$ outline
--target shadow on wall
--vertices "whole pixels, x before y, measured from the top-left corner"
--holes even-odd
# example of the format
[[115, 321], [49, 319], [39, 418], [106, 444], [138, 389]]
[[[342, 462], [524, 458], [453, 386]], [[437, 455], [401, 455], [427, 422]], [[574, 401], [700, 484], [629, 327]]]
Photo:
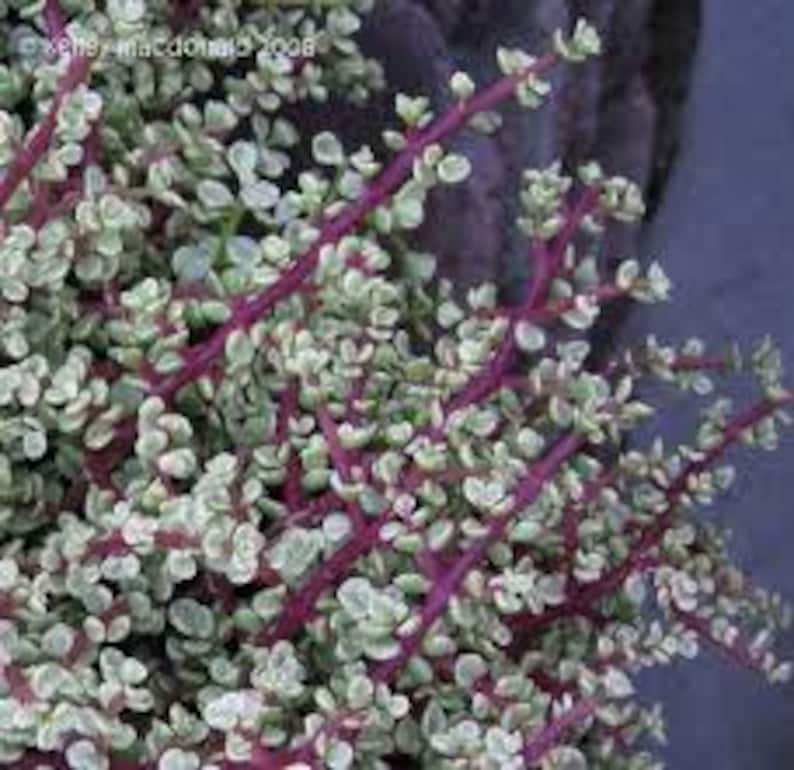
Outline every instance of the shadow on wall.
[[654, 162], [648, 187], [648, 199], [651, 216], [657, 211], [676, 158], [680, 143], [682, 114], [690, 89], [694, 66], [703, 19], [702, 2], [689, 0], [655, 0], [650, 18], [650, 46], [645, 71], [651, 92], [658, 107], [655, 137]]
[[[363, 51], [383, 63], [389, 90], [373, 98], [364, 109], [334, 103], [297, 114], [306, 135], [323, 129], [338, 130], [351, 144], [366, 143], [381, 152], [381, 129], [394, 125], [393, 98], [396, 91], [430, 96], [437, 111], [450, 104], [447, 84], [454, 71], [463, 69], [483, 84], [496, 77], [495, 54], [499, 46], [518, 47], [537, 52], [548, 48], [554, 29], [570, 27], [576, 18], [585, 14], [597, 24], [606, 42], [605, 55], [586, 66], [562, 68], [554, 74], [555, 88], [548, 104], [536, 113], [507, 107], [504, 128], [494, 138], [469, 135], [457, 139], [457, 147], [472, 159], [475, 171], [464, 185], [433, 193], [426, 222], [411, 242], [439, 256], [441, 271], [461, 289], [484, 280], [500, 281], [507, 297], [524, 283], [529, 269], [524, 238], [513, 224], [517, 214], [515, 205], [522, 169], [563, 158], [569, 168], [588, 158], [598, 158], [610, 173], [627, 175], [645, 187], [654, 205], [661, 196], [678, 142], [680, 109], [688, 89], [694, 49], [698, 37], [700, 0], [380, 0], [359, 36]], [[636, 252], [637, 233], [622, 228], [610, 246], [622, 254]]]
[[[520, 47], [535, 52], [547, 47], [554, 29], [569, 27], [578, 16], [587, 16], [599, 27], [605, 40], [605, 55], [585, 67], [571, 67], [555, 74], [555, 89], [549, 104], [536, 114], [508, 108], [504, 129], [494, 137], [466, 137], [459, 142], [474, 162], [475, 172], [464, 186], [434, 195], [427, 223], [418, 234], [417, 243], [440, 256], [442, 272], [462, 287], [484, 280], [501, 280], [508, 293], [523, 282], [528, 271], [525, 240], [514, 226], [517, 187], [523, 169], [562, 158], [570, 168], [595, 156], [612, 173], [630, 176], [646, 188], [653, 211], [661, 196], [678, 146], [681, 107], [687, 95], [700, 24], [700, 0], [385, 0], [367, 24], [361, 38], [364, 50], [382, 60], [391, 90], [431, 95], [438, 109], [448, 103], [446, 83], [456, 69], [465, 69], [480, 83], [496, 77], [494, 58], [498, 46]], [[636, 251], [637, 235], [622, 228], [610, 244], [620, 254]], [[389, 120], [391, 95], [374, 114]], [[382, 123], [366, 121], [376, 135]]]

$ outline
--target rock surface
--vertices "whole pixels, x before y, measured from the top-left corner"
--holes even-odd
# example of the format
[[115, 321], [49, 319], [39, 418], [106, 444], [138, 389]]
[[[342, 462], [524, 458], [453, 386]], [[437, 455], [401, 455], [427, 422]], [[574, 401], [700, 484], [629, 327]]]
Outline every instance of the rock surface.
[[[677, 287], [672, 305], [640, 310], [628, 320], [624, 340], [652, 331], [672, 341], [694, 334], [719, 344], [736, 338], [746, 345], [770, 332], [782, 346], [791, 385], [794, 372], [794, 302], [794, 218], [791, 211], [794, 198], [794, 50], [790, 34], [794, 24], [794, 5], [787, 0], [770, 0], [752, 5], [736, 0], [705, 0], [703, 36], [683, 128], [680, 156], [651, 232], [640, 251], [659, 256]], [[665, 753], [671, 770], [782, 770], [794, 766], [794, 685], [770, 689], [759, 678], [707, 653], [698, 662], [655, 673], [644, 692], [664, 702], [670, 725], [670, 744]], [[707, 515], [735, 531], [733, 552], [757, 585], [773, 588], [794, 601], [793, 527], [791, 512], [794, 433], [783, 432], [781, 449], [773, 455], [736, 452], [738, 475], [736, 491]], [[682, 436], [687, 425], [678, 413], [663, 415], [665, 430]], [[788, 634], [781, 646], [782, 657], [794, 658], [794, 634]]]
[[[654, 56], [671, 23], [680, 25], [682, 16], [694, 30], [697, 16], [689, 10], [676, 16], [669, 11], [672, 6], [692, 8], [690, 0], [589, 0], [395, 0], [382, 0], [362, 33], [363, 48], [383, 61], [390, 90], [373, 114], [387, 115], [393, 91], [431, 95], [438, 110], [448, 103], [447, 81], [456, 68], [466, 70], [482, 83], [496, 77], [495, 53], [498, 46], [519, 47], [529, 51], [547, 50], [552, 32], [585, 14], [600, 27], [606, 42], [606, 56], [586, 66], [563, 69], [554, 75], [556, 88], [550, 101], [539, 113], [507, 108], [504, 129], [493, 138], [467, 137], [463, 146], [474, 162], [476, 172], [462, 188], [435, 196], [430, 219], [419, 234], [418, 243], [440, 256], [443, 272], [461, 286], [499, 277], [504, 287], [519, 286], [528, 271], [525, 240], [514, 226], [516, 192], [522, 169], [563, 158], [570, 167], [591, 157], [599, 157], [609, 172], [630, 176], [652, 192], [668, 162], [657, 152], [675, 139], [677, 108], [682, 94], [655, 88]], [[679, 61], [662, 63], [668, 70], [664, 81], [686, 83], [689, 61], [685, 55]], [[622, 233], [611, 243], [617, 254], [634, 251], [637, 233]], [[369, 124], [375, 132], [383, 124], [374, 119]]]

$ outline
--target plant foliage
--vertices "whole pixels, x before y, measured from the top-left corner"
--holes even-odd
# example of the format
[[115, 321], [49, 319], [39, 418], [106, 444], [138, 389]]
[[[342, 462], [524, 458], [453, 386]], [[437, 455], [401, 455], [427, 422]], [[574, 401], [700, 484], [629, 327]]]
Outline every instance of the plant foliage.
[[[624, 260], [616, 271], [605, 269], [603, 230], [644, 215], [639, 188], [591, 163], [569, 174], [558, 164], [523, 175], [518, 226], [526, 235], [531, 278], [519, 304], [501, 308], [493, 284], [456, 292], [406, 236], [423, 222], [430, 192], [476, 173], [468, 159], [446, 147], [458, 131], [496, 131], [503, 102], [539, 109], [549, 92], [548, 73], [599, 54], [598, 34], [583, 20], [540, 59], [518, 50], [498, 51], [499, 80], [480, 88], [463, 72], [451, 78], [452, 108], [435, 115], [428, 98], [399, 94], [382, 153], [326, 131], [304, 137], [294, 109], [334, 98], [361, 104], [383, 83], [379, 65], [360, 54], [355, 35], [372, 2], [303, 3], [188, 2], [15, 0], [3, 5], [0, 115], [0, 762], [18, 768], [51, 767], [78, 770], [321, 770], [420, 768], [428, 770], [648, 770], [659, 767], [644, 738], [663, 734], [660, 712], [635, 696], [633, 681], [639, 670], [694, 656], [705, 642], [777, 682], [790, 674], [769, 647], [788, 614], [779, 597], [754, 586], [730, 560], [723, 533], [698, 513], [730, 485], [734, 475], [723, 456], [734, 443], [771, 450], [792, 395], [782, 386], [779, 355], [768, 340], [749, 352], [747, 371], [761, 390], [758, 402], [743, 410], [712, 390], [742, 369], [737, 354], [707, 355], [698, 339], [673, 346], [651, 337], [608, 361], [594, 360], [587, 335], [606, 303], [666, 301], [672, 286], [660, 267]], [[631, 441], [634, 427], [652, 424], [665, 393], [679, 389], [708, 399], [688, 444]], [[122, 57], [119, 48], [188, 34], [204, 41], [244, 40], [246, 51], [232, 62], [198, 57]], [[312, 57], [276, 50], [273, 40], [312, 39]], [[641, 398], [651, 381], [659, 382], [652, 405]]]

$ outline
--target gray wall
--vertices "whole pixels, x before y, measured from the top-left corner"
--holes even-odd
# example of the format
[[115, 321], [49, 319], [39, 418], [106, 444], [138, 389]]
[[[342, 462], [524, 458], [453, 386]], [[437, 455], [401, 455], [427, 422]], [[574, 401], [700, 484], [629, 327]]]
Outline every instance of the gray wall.
[[[733, 337], [747, 343], [770, 331], [782, 346], [794, 377], [794, 29], [794, 3], [790, 0], [706, 0], [701, 45], [685, 122], [681, 156], [662, 207], [643, 251], [660, 258], [677, 286], [673, 305], [635, 313], [629, 324], [629, 334], [653, 330], [673, 340], [695, 334], [719, 343]], [[664, 700], [670, 724], [670, 744], [665, 753], [671, 770], [783, 770], [794, 767], [794, 688], [768, 689], [750, 673], [711, 658], [653, 675], [647, 692]], [[787, 435], [777, 455], [753, 455], [741, 466], [737, 489], [712, 513], [735, 532], [734, 552], [759, 585], [774, 586], [794, 601], [794, 435]], [[783, 641], [786, 652], [794, 658], [794, 635]]]

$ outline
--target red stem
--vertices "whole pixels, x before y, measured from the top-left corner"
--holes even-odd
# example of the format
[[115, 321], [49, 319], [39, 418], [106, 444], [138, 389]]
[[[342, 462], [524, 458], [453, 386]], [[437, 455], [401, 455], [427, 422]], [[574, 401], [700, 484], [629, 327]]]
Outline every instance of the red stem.
[[568, 434], [557, 442], [542, 460], [533, 465], [527, 476], [513, 493], [514, 503], [506, 513], [493, 518], [486, 533], [469, 547], [439, 581], [435, 583], [421, 610], [421, 622], [416, 632], [401, 640], [399, 653], [393, 658], [379, 665], [374, 672], [374, 680], [381, 682], [390, 682], [403, 666], [417, 651], [430, 628], [446, 609], [451, 598], [457, 591], [471, 569], [481, 561], [491, 547], [502, 539], [507, 529], [516, 516], [536, 499], [544, 486], [558, 470], [562, 464], [579, 450], [585, 441], [580, 435]]
[[689, 480], [694, 476], [701, 473], [720, 458], [728, 448], [740, 438], [742, 434], [792, 401], [793, 396], [789, 394], [777, 400], [764, 400], [736, 417], [725, 430], [721, 440], [698, 460], [692, 460], [676, 478], [666, 492], [668, 504], [662, 515], [644, 528], [631, 553], [622, 563], [606, 573], [598, 580], [571, 596], [562, 604], [541, 613], [521, 613], [512, 616], [506, 620], [523, 636], [536, 633], [554, 621], [591, 609], [595, 603], [617, 590], [633, 572], [642, 567], [650, 551], [658, 545], [672, 524], [674, 511], [686, 491]]
[[324, 247], [335, 243], [352, 231], [371, 213], [392, 196], [412, 172], [415, 159], [421, 155], [428, 146], [441, 142], [465, 126], [474, 115], [491, 109], [511, 96], [518, 85], [532, 73], [540, 73], [558, 61], [556, 55], [548, 55], [526, 70], [500, 80], [475, 97], [454, 107], [424, 130], [416, 133], [407, 146], [384, 172], [372, 183], [358, 200], [351, 204], [339, 215], [325, 224], [316, 242], [275, 284], [237, 307], [230, 318], [202, 345], [193, 349], [186, 357], [185, 365], [174, 374], [161, 380], [151, 393], [168, 401], [183, 387], [201, 376], [224, 350], [226, 340], [231, 333], [239, 329], [248, 329], [283, 299], [295, 292], [314, 270]]
[[[344, 483], [350, 483], [353, 479], [353, 466], [348, 453], [342, 445], [335, 422], [327, 408], [321, 408], [318, 413], [318, 419], [321, 430], [328, 446], [332, 463]], [[355, 501], [345, 501], [345, 508], [353, 521], [356, 532], [365, 528], [365, 519], [363, 511], [359, 503]]]
[[595, 501], [604, 489], [612, 484], [617, 476], [617, 468], [613, 468], [603, 473], [588, 485], [581, 499], [569, 505], [563, 515], [563, 534], [565, 553], [565, 559], [568, 571], [567, 578], [567, 590], [570, 594], [575, 585], [574, 570], [575, 556], [579, 542], [578, 531], [581, 515], [586, 509], [589, 504]]
[[289, 511], [292, 512], [299, 511], [304, 503], [302, 492], [301, 469], [301, 463], [300, 458], [296, 452], [292, 451], [288, 459], [286, 471], [287, 475], [284, 488], [285, 502]]
[[198, 14], [202, 4], [202, 0], [184, 0], [184, 2], [177, 0], [172, 0], [173, 7], [171, 17], [171, 24], [172, 30], [176, 33], [182, 33], [194, 20]]
[[352, 479], [352, 466], [347, 452], [342, 445], [340, 440], [335, 422], [327, 408], [320, 408], [318, 415], [318, 422], [328, 447], [331, 460], [335, 468], [344, 482], [349, 483]]
[[[291, 513], [299, 510], [303, 506], [301, 476], [301, 462], [297, 453], [292, 448], [288, 457], [284, 490], [285, 503]], [[287, 443], [289, 432], [289, 420], [297, 415], [298, 407], [298, 392], [297, 385], [293, 382], [282, 393], [279, 409], [277, 427], [275, 439], [280, 444]]]
[[527, 767], [539, 762], [551, 749], [560, 744], [567, 732], [594, 715], [597, 705], [591, 700], [580, 700], [570, 709], [548, 723], [526, 742], [523, 752], [524, 759]]
[[265, 533], [268, 540], [272, 540], [276, 535], [288, 528], [312, 524], [323, 519], [325, 515], [341, 507], [344, 502], [330, 489], [318, 497], [304, 503], [302, 508], [297, 509], [285, 518], [274, 521]]
[[332, 554], [312, 575], [302, 587], [285, 600], [286, 608], [273, 627], [262, 632], [256, 637], [255, 642], [258, 646], [270, 646], [281, 640], [291, 638], [313, 617], [316, 605], [321, 596], [338, 582], [339, 578], [347, 572], [357, 559], [364, 555], [378, 542], [379, 532], [383, 522], [380, 518], [369, 525]]
[[65, 74], [59, 82], [50, 108], [44, 117], [34, 130], [28, 142], [17, 154], [0, 182], [0, 209], [4, 208], [19, 186], [28, 176], [34, 167], [47, 151], [55, 131], [58, 113], [62, 104], [70, 93], [81, 83], [86, 80], [90, 70], [90, 60], [80, 55], [73, 57]]
[[726, 369], [726, 361], [724, 357], [716, 356], [689, 356], [684, 355], [676, 357], [670, 368], [674, 371], [720, 370]]
[[50, 206], [49, 195], [49, 185], [43, 182], [36, 182], [31, 208], [27, 221], [29, 226], [36, 230], [40, 229], [47, 220]]
[[[570, 214], [562, 230], [554, 240], [550, 251], [544, 242], [533, 243], [533, 252], [535, 256], [535, 274], [522, 304], [511, 318], [501, 343], [491, 360], [466, 386], [445, 405], [444, 414], [450, 414], [481, 401], [500, 387], [505, 376], [514, 363], [517, 355], [516, 328], [520, 320], [535, 318], [542, 319], [546, 316], [540, 309], [545, 299], [549, 286], [559, 272], [567, 249], [583, 221], [597, 207], [599, 192], [597, 188], [587, 188]], [[430, 432], [433, 438], [441, 438], [445, 429], [441, 426]]]
[[281, 395], [278, 412], [275, 439], [277, 443], [282, 444], [287, 441], [289, 429], [289, 420], [295, 416], [298, 408], [298, 393], [296, 384], [292, 383], [284, 389]]
[[756, 672], [762, 672], [763, 670], [760, 659], [752, 654], [748, 646], [739, 639], [731, 645], [726, 644], [715, 637], [711, 631], [709, 620], [693, 613], [684, 611], [677, 607], [672, 607], [673, 615], [686, 627], [696, 632], [698, 636], [702, 638], [728, 658], [741, 666]]
[[626, 296], [626, 292], [612, 284], [605, 284], [576, 296], [557, 300], [544, 307], [531, 310], [523, 315], [517, 313], [517, 319], [529, 321], [538, 324], [546, 323], [558, 319], [566, 313], [574, 309], [578, 298], [583, 297], [601, 305]]
[[[317, 240], [275, 283], [259, 294], [235, 304], [231, 317], [214, 332], [207, 341], [186, 351], [182, 368], [169, 376], [158, 377], [148, 393], [170, 403], [180, 389], [204, 375], [223, 354], [227, 338], [235, 331], [249, 328], [264, 316], [275, 306], [298, 290], [316, 268], [320, 254], [326, 246], [335, 244], [362, 223], [368, 215], [389, 199], [412, 174], [415, 161], [428, 146], [441, 142], [463, 128], [474, 115], [492, 109], [512, 96], [519, 84], [532, 74], [539, 74], [553, 66], [559, 59], [554, 53], [539, 59], [531, 66], [515, 74], [501, 79], [471, 99], [456, 105], [426, 128], [411, 135], [407, 146], [366, 190], [358, 200], [352, 203], [337, 216], [324, 224]], [[135, 424], [128, 425], [123, 428], [129, 434], [113, 453], [112, 463], [119, 462], [135, 438]]]
[[66, 22], [58, 0], [46, 0], [44, 6], [43, 13], [48, 39], [53, 43], [58, 43], [64, 38]]

